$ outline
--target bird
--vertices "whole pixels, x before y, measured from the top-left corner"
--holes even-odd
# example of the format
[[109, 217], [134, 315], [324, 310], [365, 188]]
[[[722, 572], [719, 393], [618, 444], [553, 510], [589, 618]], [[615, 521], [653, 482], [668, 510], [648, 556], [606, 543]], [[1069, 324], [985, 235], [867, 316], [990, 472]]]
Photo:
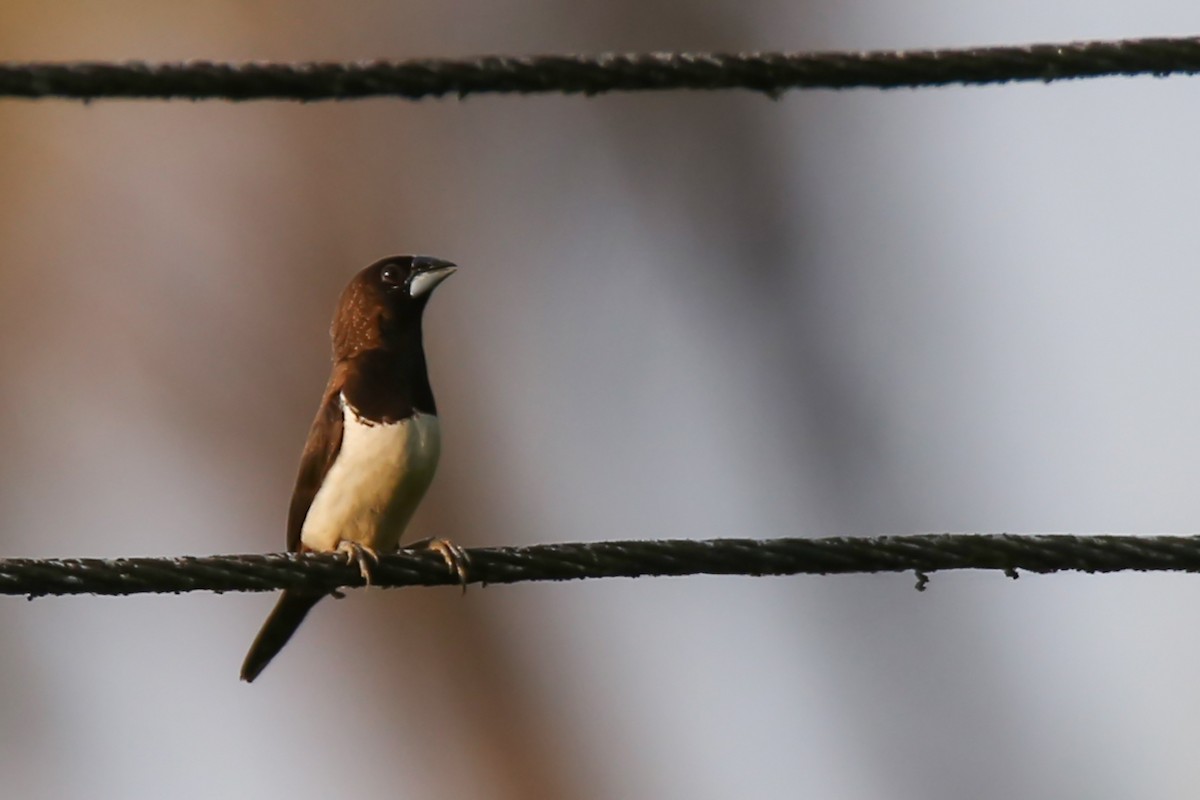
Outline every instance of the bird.
[[[433, 290], [458, 269], [454, 263], [423, 254], [386, 257], [357, 272], [342, 292], [331, 325], [332, 371], [302, 454], [287, 520], [287, 549], [292, 552], [337, 552], [359, 567], [368, 586], [371, 582], [371, 567], [382, 553], [395, 551], [406, 526], [431, 483], [441, 453], [440, 428], [423, 349], [422, 316]], [[286, 644], [308, 613], [328, 592], [285, 589], [247, 653], [239, 676], [251, 683]], [[430, 538], [409, 546], [435, 549], [466, 588], [468, 558], [463, 550], [445, 539]]]

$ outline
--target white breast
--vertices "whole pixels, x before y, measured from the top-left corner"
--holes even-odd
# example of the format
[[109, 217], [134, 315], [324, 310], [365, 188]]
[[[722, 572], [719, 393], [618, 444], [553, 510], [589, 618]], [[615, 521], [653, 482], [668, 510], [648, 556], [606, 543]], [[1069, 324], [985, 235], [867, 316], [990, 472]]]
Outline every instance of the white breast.
[[315, 551], [333, 551], [342, 540], [349, 540], [385, 552], [397, 548], [401, 535], [432, 480], [440, 454], [440, 430], [436, 415], [420, 414], [393, 424], [363, 422], [343, 398], [343, 437], [340, 451], [313, 500], [301, 531], [301, 542]]

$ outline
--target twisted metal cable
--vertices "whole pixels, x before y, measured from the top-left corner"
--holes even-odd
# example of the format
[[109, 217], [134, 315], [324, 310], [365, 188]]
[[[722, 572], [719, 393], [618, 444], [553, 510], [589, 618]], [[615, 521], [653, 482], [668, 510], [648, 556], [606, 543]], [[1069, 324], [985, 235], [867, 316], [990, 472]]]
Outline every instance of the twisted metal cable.
[[796, 53], [671, 53], [531, 56], [525, 57], [489, 56], [461, 59], [426, 59], [340, 63], [214, 63], [201, 61], [153, 64], [144, 62], [0, 63], [0, 97], [95, 99], [107, 98], [260, 100], [343, 100], [385, 96], [410, 99], [495, 93], [579, 93], [590, 95], [618, 91], [749, 89], [775, 95], [787, 89], [872, 87], [881, 88], [990, 84], [1014, 81], [1053, 81], [1083, 77], [1188, 74], [1200, 72], [1200, 36], [932, 50]]
[[[750, 576], [887, 572], [916, 572], [921, 589], [932, 571], [956, 569], [992, 569], [1015, 577], [1019, 569], [1033, 572], [1200, 571], [1200, 537], [1166, 536], [1120, 536], [935, 534], [868, 538], [667, 540], [576, 543], [469, 549], [471, 583], [490, 584], [614, 577], [680, 576], [701, 574]], [[0, 594], [37, 596], [72, 594], [117, 595], [201, 591], [262, 591], [301, 587], [326, 591], [364, 585], [358, 569], [334, 554], [268, 554], [170, 558], [0, 560]], [[374, 572], [374, 585], [385, 587], [458, 584], [437, 553], [415, 549], [383, 557]]]

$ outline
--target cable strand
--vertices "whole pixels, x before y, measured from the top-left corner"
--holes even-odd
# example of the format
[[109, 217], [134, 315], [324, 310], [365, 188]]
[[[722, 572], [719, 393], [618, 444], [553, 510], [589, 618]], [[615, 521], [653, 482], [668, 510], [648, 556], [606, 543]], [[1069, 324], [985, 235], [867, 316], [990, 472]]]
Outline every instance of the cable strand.
[[[1059, 572], [1175, 571], [1200, 572], [1200, 537], [1104, 535], [931, 534], [910, 536], [805, 538], [630, 541], [554, 544], [468, 549], [470, 583], [489, 584], [627, 577], [706, 575], [766, 576], [895, 572], [914, 572], [920, 577], [936, 571], [969, 569], [998, 570], [1015, 577], [1017, 570], [1039, 573]], [[0, 559], [0, 594], [36, 596], [81, 594], [118, 595], [149, 593], [260, 591], [303, 588], [324, 591], [364, 585], [357, 566], [349, 565], [337, 554], [280, 554], [206, 556], [202, 557], [95, 559]], [[385, 587], [456, 585], [438, 553], [415, 549], [384, 556], [374, 573], [374, 585]]]
[[396, 61], [271, 63], [23, 62], [0, 63], [0, 97], [25, 98], [103, 99], [277, 100], [312, 101], [389, 97], [414, 99], [487, 94], [583, 94], [589, 96], [610, 92], [747, 89], [776, 96], [788, 89], [908, 88], [1032, 81], [1047, 82], [1090, 77], [1189, 74], [1200, 72], [1200, 36], [927, 50], [795, 53], [664, 53], [580, 55], [489, 56], [461, 59], [417, 59]]

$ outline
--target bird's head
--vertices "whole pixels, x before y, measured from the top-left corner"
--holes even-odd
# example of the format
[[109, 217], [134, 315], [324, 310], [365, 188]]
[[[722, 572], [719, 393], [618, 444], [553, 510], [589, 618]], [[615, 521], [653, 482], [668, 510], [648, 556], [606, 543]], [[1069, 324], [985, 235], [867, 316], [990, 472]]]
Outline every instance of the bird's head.
[[343, 292], [331, 328], [335, 359], [346, 359], [366, 350], [388, 347], [399, 338], [420, 335], [421, 315], [435, 287], [456, 271], [456, 264], [432, 256], [416, 255], [401, 255], [382, 259], [357, 273]]

